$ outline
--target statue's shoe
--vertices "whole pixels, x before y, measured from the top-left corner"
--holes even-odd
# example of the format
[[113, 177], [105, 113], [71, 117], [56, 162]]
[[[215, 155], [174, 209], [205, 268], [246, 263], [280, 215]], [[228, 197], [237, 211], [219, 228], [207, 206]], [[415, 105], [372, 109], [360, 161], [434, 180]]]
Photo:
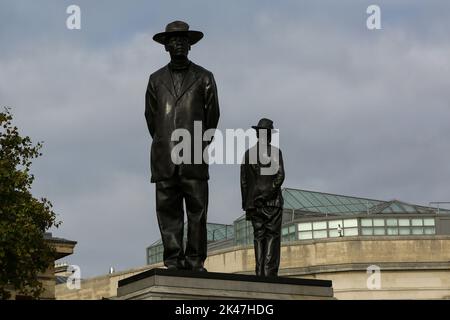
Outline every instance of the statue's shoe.
[[179, 268], [175, 265], [170, 265], [166, 267], [166, 270], [179, 270]]
[[191, 271], [196, 272], [207, 272], [207, 269], [203, 267], [195, 267], [191, 269]]

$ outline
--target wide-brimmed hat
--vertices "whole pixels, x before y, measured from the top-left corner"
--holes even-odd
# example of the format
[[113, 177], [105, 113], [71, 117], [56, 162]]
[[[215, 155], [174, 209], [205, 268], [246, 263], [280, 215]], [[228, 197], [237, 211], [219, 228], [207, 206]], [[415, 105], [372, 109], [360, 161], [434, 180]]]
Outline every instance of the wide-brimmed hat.
[[164, 32], [157, 33], [153, 36], [153, 40], [161, 44], [165, 45], [169, 36], [178, 34], [187, 35], [189, 39], [190, 45], [192, 45], [196, 43], [203, 38], [203, 33], [199, 31], [189, 30], [189, 26], [186, 22], [180, 21], [173, 21], [167, 25]]
[[274, 129], [273, 122], [272, 120], [266, 118], [262, 118], [262, 120], [261, 118], [256, 126], [251, 126], [256, 130], [263, 129], [270, 130], [275, 132], [278, 130]]

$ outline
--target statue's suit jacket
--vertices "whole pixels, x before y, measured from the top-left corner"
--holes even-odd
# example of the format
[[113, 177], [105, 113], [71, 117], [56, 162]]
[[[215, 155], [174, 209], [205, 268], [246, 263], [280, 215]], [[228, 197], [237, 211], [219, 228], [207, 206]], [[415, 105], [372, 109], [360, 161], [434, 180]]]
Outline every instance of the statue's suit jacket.
[[[203, 161], [199, 164], [194, 164], [194, 121], [202, 121], [202, 137], [205, 130], [216, 128], [220, 117], [216, 84], [211, 72], [191, 62], [183, 81], [179, 95], [176, 94], [168, 64], [151, 75], [146, 92], [145, 115], [149, 132], [153, 139], [151, 149], [151, 181], [156, 182], [169, 179], [174, 175], [175, 165], [171, 158], [172, 150], [180, 141], [171, 141], [172, 132], [176, 129], [185, 129], [191, 134], [191, 163], [184, 163], [179, 165], [179, 174], [184, 177], [194, 179], [205, 180], [209, 179], [208, 164]], [[202, 152], [209, 143], [205, 141], [202, 145]]]
[[[283, 158], [281, 150], [271, 145], [272, 151], [271, 161], [275, 161], [278, 162], [278, 169], [274, 175], [265, 175], [261, 174], [261, 168], [270, 166], [270, 164], [262, 164], [258, 161], [255, 163], [251, 163], [249, 155], [253, 152], [257, 154], [257, 145], [255, 145], [245, 153], [240, 172], [240, 178], [242, 201], [242, 207], [245, 212], [246, 210], [246, 219], [251, 220], [254, 209], [258, 209], [255, 203], [255, 199], [262, 197], [263, 201], [263, 207], [282, 208], [284, 203], [281, 190], [281, 186], [285, 178]], [[275, 157], [275, 152], [277, 153], [278, 157]]]

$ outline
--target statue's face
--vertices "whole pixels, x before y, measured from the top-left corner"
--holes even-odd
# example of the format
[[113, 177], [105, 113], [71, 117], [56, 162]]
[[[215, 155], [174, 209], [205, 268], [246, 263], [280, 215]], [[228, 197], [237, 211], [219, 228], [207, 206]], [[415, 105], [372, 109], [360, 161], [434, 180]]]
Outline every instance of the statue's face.
[[266, 143], [266, 140], [268, 144], [269, 143], [271, 142], [272, 134], [271, 130], [264, 129], [260, 129], [256, 131], [256, 133], [257, 137], [260, 143]]
[[168, 51], [169, 52], [171, 57], [174, 58], [186, 58], [188, 55], [190, 48], [189, 40], [188, 36], [184, 35], [174, 35], [169, 38], [166, 45], [165, 44], [166, 51]]

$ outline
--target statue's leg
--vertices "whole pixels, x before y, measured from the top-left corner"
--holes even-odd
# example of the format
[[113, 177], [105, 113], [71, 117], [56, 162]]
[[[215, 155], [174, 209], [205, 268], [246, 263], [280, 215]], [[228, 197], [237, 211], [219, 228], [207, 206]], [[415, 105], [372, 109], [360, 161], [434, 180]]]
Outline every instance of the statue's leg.
[[169, 268], [183, 269], [184, 265], [183, 238], [184, 217], [183, 204], [183, 196], [178, 177], [176, 176], [168, 180], [162, 181], [156, 183], [156, 211], [164, 249], [164, 264]]
[[207, 229], [206, 225], [207, 221], [208, 197], [208, 180], [202, 180], [181, 178], [181, 181], [186, 207], [188, 225], [187, 230], [187, 240], [185, 253], [186, 261], [186, 268], [198, 271], [205, 271], [202, 267], [207, 256]]
[[268, 220], [265, 225], [265, 235], [267, 247], [266, 250], [265, 264], [264, 267], [266, 276], [277, 276], [280, 262], [281, 229], [282, 217], [282, 208], [264, 208]]
[[254, 238], [255, 263], [255, 271], [256, 275], [261, 276], [265, 275], [264, 269], [265, 261], [264, 263], [265, 256], [266, 240], [264, 236], [264, 221], [261, 216], [257, 213], [252, 215], [252, 222]]

